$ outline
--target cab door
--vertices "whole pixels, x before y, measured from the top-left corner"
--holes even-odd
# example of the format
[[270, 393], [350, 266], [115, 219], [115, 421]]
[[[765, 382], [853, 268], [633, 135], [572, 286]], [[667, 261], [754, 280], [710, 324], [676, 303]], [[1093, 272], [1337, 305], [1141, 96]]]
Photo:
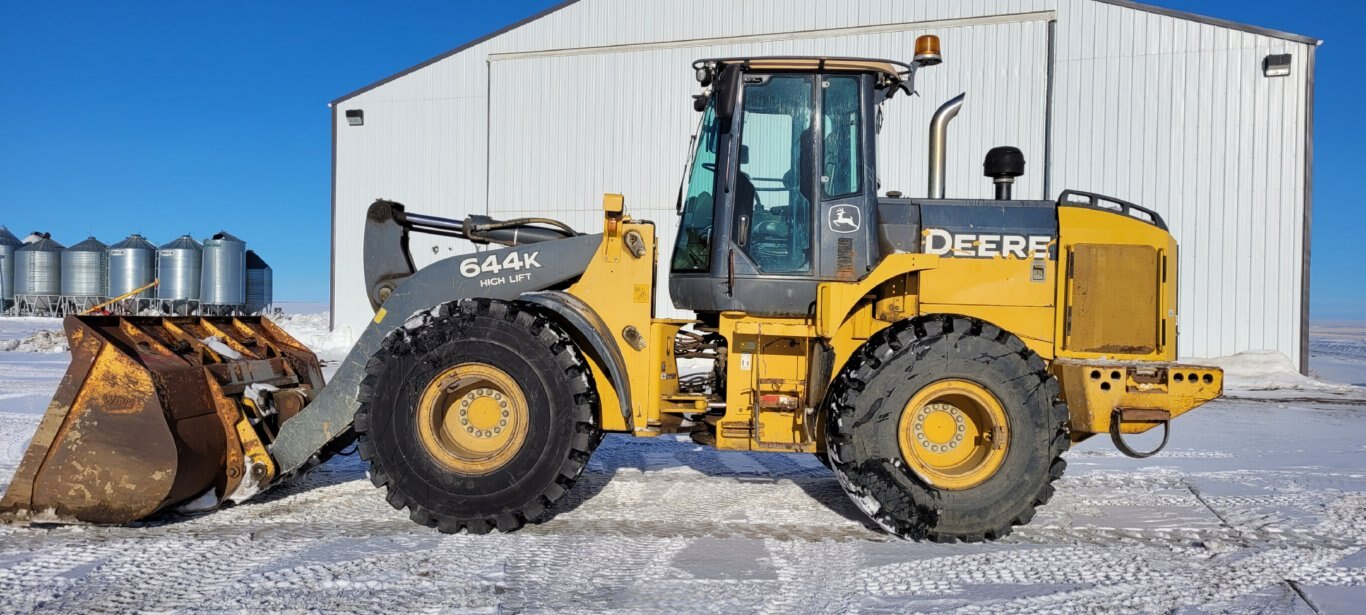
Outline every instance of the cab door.
[[735, 180], [732, 243], [744, 258], [735, 273], [737, 278], [773, 278], [777, 280], [791, 276], [810, 277], [816, 268], [812, 229], [813, 207], [817, 193], [816, 181], [814, 90], [815, 79], [812, 75], [780, 74], [776, 75], [748, 75], [744, 77], [738, 174]]
[[819, 113], [820, 117], [819, 164], [818, 172], [819, 204], [815, 219], [820, 267], [818, 277], [824, 280], [852, 281], [862, 278], [878, 260], [876, 191], [877, 185], [874, 156], [875, 128], [870, 120], [875, 108], [869, 97], [872, 91], [868, 75], [823, 75], [820, 85]]

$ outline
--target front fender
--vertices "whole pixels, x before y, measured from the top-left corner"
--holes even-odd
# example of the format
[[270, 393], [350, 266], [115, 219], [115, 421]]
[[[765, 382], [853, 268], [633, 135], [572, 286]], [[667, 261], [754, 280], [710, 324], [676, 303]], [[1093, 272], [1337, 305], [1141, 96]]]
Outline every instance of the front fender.
[[571, 336], [603, 365], [620, 401], [620, 410], [627, 425], [631, 425], [632, 412], [630, 384], [623, 355], [610, 331], [599, 315], [585, 302], [571, 294], [560, 291], [540, 291], [524, 293], [517, 299], [543, 308], [553, 313], [569, 330]]
[[[351, 422], [358, 405], [357, 398], [367, 363], [389, 333], [406, 322], [413, 315], [448, 302], [474, 298], [515, 300], [527, 291], [566, 286], [583, 274], [602, 242], [602, 235], [583, 235], [565, 239], [452, 257], [434, 263], [401, 280], [385, 300], [371, 323], [361, 335], [331, 380], [301, 412], [283, 425], [270, 451], [284, 475], [305, 468], [311, 458], [335, 439], [350, 433]], [[535, 261], [538, 266], [513, 272], [487, 272], [472, 276], [461, 272], [461, 262], [471, 258], [503, 262], [515, 252], [520, 262]]]

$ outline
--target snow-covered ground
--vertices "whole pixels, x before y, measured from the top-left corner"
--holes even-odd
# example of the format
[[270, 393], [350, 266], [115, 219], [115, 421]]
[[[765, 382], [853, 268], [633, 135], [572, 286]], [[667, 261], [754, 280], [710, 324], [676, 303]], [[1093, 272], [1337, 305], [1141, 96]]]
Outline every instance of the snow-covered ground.
[[1324, 380], [1366, 387], [1366, 322], [1324, 322], [1314, 324], [1311, 328], [1310, 353], [1311, 371]]
[[[1289, 612], [1360, 613], [1366, 600], [1366, 391], [1294, 377], [1274, 357], [1251, 355], [1222, 362], [1242, 388], [1176, 422], [1168, 451], [1144, 462], [1123, 458], [1099, 437], [1068, 453], [1069, 469], [1051, 503], [1031, 523], [1003, 541], [980, 545], [937, 545], [898, 541], [870, 528], [828, 471], [811, 456], [717, 452], [678, 438], [607, 437], [579, 483], [549, 521], [509, 535], [446, 536], [418, 526], [388, 506], [355, 457], [338, 457], [306, 477], [244, 505], [198, 517], [167, 519], [137, 527], [0, 528], [0, 612], [217, 611], [222, 610], [660, 612], [696, 611], [873, 612]], [[67, 354], [0, 352], [0, 487], [6, 484], [66, 366]], [[325, 316], [281, 317], [283, 327], [333, 358], [350, 342], [325, 334]], [[0, 318], [0, 340], [21, 338], [45, 327], [10, 325]]]

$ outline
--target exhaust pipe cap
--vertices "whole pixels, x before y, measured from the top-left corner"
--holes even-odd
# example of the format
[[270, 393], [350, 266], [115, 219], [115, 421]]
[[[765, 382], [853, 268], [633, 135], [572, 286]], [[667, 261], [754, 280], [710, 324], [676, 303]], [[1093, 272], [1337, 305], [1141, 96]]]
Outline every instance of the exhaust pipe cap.
[[1025, 167], [1025, 160], [1022, 151], [1016, 147], [1005, 146], [994, 148], [987, 153], [984, 163], [984, 175], [993, 179], [995, 186], [995, 199], [1005, 201], [1012, 200], [1013, 185], [1016, 178], [1024, 175]]

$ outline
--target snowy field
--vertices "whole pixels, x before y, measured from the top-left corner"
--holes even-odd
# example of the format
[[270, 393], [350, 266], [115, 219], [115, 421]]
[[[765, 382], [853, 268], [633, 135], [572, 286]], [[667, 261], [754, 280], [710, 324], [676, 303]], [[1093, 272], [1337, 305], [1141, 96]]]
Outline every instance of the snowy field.
[[[641, 440], [612, 435], [603, 442], [578, 485], [546, 522], [509, 535], [445, 536], [414, 524], [388, 506], [356, 457], [339, 457], [302, 479], [244, 505], [198, 517], [165, 519], [139, 527], [0, 528], [0, 612], [244, 611], [673, 612], [1183, 612], [1360, 613], [1366, 600], [1366, 389], [1323, 383], [1288, 374], [1279, 357], [1251, 355], [1223, 361], [1239, 390], [1176, 422], [1168, 452], [1144, 461], [1125, 459], [1100, 437], [1073, 449], [1057, 494], [1029, 526], [994, 544], [938, 545], [896, 541], [869, 527], [827, 470], [811, 456], [716, 452], [677, 438]], [[56, 353], [0, 352], [0, 486], [6, 485], [69, 359], [58, 347]], [[1342, 326], [1314, 339], [1315, 372], [1341, 383], [1366, 383], [1366, 327]], [[326, 315], [282, 318], [284, 326], [334, 360], [350, 341], [325, 333]], [[0, 342], [30, 338], [55, 322], [0, 319]]]
[[1317, 323], [1311, 327], [1311, 370], [1319, 377], [1325, 380], [1366, 387], [1366, 322], [1325, 322]]

